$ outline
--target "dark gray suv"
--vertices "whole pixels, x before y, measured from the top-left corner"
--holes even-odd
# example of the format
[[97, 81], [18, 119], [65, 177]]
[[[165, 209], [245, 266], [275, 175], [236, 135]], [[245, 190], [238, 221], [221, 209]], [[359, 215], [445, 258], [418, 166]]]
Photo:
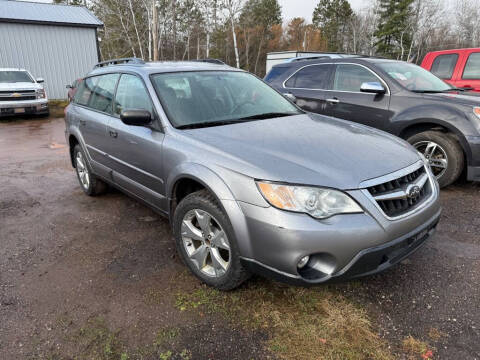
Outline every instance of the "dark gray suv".
[[225, 290], [235, 288], [254, 272], [297, 283], [321, 283], [329, 280], [362, 276], [384, 270], [412, 253], [434, 232], [441, 213], [438, 196], [439, 186], [426, 160], [406, 142], [388, 134], [346, 121], [305, 113], [255, 76], [227, 66], [205, 63], [145, 63], [137, 58], [102, 63], [82, 80], [72, 103], [66, 109], [66, 136], [70, 146], [71, 159], [83, 191], [89, 195], [98, 195], [110, 184], [146, 204], [170, 219], [178, 252], [192, 272], [207, 284]]
[[406, 62], [379, 58], [357, 57], [353, 58], [300, 61], [275, 65], [265, 79], [269, 84], [294, 101], [305, 110], [356, 122], [383, 130], [398, 136], [408, 141], [429, 160], [432, 169], [442, 187], [447, 186], [457, 180], [464, 171], [468, 180], [480, 181], [480, 94], [453, 87], [421, 67]]

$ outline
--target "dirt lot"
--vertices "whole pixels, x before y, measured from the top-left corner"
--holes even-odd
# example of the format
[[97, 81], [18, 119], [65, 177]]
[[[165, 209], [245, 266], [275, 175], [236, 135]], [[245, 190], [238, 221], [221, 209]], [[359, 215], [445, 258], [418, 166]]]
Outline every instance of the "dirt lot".
[[233, 359], [295, 358], [300, 359], [391, 358], [480, 359], [480, 185], [470, 184], [454, 186], [442, 192], [444, 214], [438, 233], [425, 247], [387, 273], [353, 282], [303, 289], [254, 278], [240, 290], [225, 294], [208, 289], [188, 274], [176, 256], [168, 222], [137, 202], [114, 190], [96, 199], [83, 195], [69, 162], [63, 131], [63, 120], [51, 118], [0, 122], [0, 359], [218, 359], [227, 357]]

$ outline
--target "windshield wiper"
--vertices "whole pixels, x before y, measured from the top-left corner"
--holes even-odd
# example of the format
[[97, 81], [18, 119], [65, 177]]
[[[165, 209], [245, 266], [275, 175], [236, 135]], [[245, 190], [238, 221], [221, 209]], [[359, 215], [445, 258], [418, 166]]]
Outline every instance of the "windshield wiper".
[[205, 122], [195, 123], [182, 125], [175, 127], [178, 129], [192, 129], [209, 127], [227, 125], [245, 122], [250, 121], [268, 119], [272, 118], [279, 117], [291, 116], [301, 114], [299, 113], [275, 112], [269, 112], [271, 113], [266, 113], [249, 116], [240, 118], [225, 120], [209, 121]]
[[240, 118], [237, 120], [257, 120], [274, 118], [278, 117], [282, 117], [298, 115], [301, 113], [285, 112], [268, 112], [270, 113], [266, 113], [249, 116]]
[[448, 88], [450, 89], [440, 90], [411, 90], [412, 92], [419, 93], [444, 93], [452, 91], [465, 91], [465, 89], [457, 88]]

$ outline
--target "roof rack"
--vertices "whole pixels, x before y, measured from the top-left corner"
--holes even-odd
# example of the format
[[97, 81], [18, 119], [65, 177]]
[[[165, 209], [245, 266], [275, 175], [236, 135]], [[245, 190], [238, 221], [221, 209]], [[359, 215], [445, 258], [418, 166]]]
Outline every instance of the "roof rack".
[[224, 62], [218, 59], [208, 58], [204, 59], [197, 59], [191, 60], [189, 61], [198, 62], [202, 62], [215, 64], [220, 65], [227, 65]]
[[94, 68], [98, 68], [112, 65], [125, 64], [145, 64], [145, 61], [142, 59], [134, 57], [129, 57], [131, 58], [126, 58], [112, 59], [97, 63]]

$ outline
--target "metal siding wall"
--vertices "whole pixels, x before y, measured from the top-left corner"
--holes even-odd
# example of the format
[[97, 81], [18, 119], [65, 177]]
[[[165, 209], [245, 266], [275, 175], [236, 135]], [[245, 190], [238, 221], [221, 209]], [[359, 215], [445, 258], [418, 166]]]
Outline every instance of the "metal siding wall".
[[27, 24], [5, 23], [0, 23], [0, 67], [17, 67], [24, 68], [30, 71], [34, 77], [44, 77], [47, 94], [50, 99], [65, 99], [67, 95], [66, 85], [71, 83], [76, 79], [83, 76], [91, 70], [98, 60], [94, 28], [85, 28], [61, 26]]

